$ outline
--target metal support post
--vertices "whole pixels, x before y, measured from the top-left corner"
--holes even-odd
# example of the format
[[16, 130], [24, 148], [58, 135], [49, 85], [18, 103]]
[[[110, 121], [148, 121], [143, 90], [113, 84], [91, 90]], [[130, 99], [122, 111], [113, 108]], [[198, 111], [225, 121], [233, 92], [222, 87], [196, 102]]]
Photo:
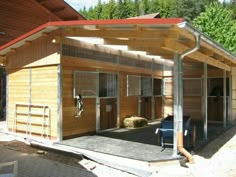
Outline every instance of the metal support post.
[[202, 101], [202, 115], [203, 125], [204, 135], [204, 139], [207, 139], [208, 137], [208, 112], [207, 114], [208, 110], [208, 96], [207, 91], [208, 93], [207, 86], [207, 76], [208, 78], [207, 71], [207, 63], [204, 63], [204, 69], [203, 82], [203, 86]]
[[139, 96], [138, 97], [138, 116], [141, 116], [141, 112], [142, 102], [141, 96], [142, 88], [142, 81], [140, 80], [142, 80], [141, 76], [139, 80], [140, 91], [141, 91]]
[[230, 75], [229, 78], [229, 90], [228, 105], [228, 119], [231, 124], [232, 122], [232, 75]]
[[117, 128], [120, 128], [120, 75], [118, 71], [117, 73], [117, 93], [116, 94], [117, 100], [116, 104], [117, 102]]
[[226, 70], [224, 70], [223, 73], [223, 115], [224, 125], [224, 129], [227, 125], [227, 110], [226, 95]]
[[178, 53], [175, 53], [174, 60], [174, 127], [173, 146], [173, 156], [177, 156], [178, 152], [177, 141], [177, 132], [179, 131], [183, 131], [183, 119], [182, 121], [183, 115], [183, 81], [182, 64], [182, 60], [180, 60], [179, 55]]
[[155, 97], [153, 93], [154, 89], [154, 79], [152, 75], [152, 112], [151, 119], [154, 120], [155, 118]]
[[96, 131], [97, 133], [100, 129], [100, 105], [99, 90], [99, 73], [96, 73]]

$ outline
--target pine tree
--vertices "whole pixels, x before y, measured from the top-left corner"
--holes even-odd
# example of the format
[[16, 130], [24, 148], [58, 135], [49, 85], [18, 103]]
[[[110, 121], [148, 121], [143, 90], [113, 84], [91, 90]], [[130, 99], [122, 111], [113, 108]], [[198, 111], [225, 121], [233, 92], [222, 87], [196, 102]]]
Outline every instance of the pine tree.
[[122, 19], [122, 18], [124, 15], [124, 5], [122, 0], [118, 0], [117, 5], [117, 7], [115, 11], [114, 16], [116, 19]]

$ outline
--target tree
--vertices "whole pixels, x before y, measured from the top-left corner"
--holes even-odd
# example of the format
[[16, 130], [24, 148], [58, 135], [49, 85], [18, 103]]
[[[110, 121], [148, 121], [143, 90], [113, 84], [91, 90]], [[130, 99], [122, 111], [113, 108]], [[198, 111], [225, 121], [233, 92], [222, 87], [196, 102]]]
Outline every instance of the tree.
[[140, 11], [141, 15], [143, 15], [148, 14], [149, 10], [149, 1], [147, 0], [141, 0], [140, 7], [140, 9], [141, 13]]
[[208, 7], [205, 12], [201, 13], [195, 20], [194, 18], [193, 25], [196, 27], [213, 39], [221, 44], [226, 48], [232, 52], [236, 53], [236, 44], [235, 46], [236, 40], [236, 20], [234, 19], [234, 15], [232, 10], [228, 9], [221, 4], [219, 3], [214, 3], [209, 6]]
[[98, 3], [95, 7], [96, 15], [96, 19], [101, 19], [103, 8], [101, 1], [102, 0], [98, 0]]
[[140, 16], [140, 7], [139, 9], [140, 0], [135, 0], [134, 3], [134, 9], [135, 15], [133, 16]]
[[160, 12], [161, 17], [165, 18], [174, 17], [178, 17], [183, 18], [189, 21], [191, 21], [196, 17], [202, 12], [205, 11], [205, 6], [211, 3], [219, 0], [111, 0], [107, 3], [101, 3], [101, 0], [99, 0], [97, 5], [93, 8], [92, 6], [88, 11], [85, 9], [80, 11], [82, 15], [83, 15], [88, 19], [120, 19], [132, 17], [147, 14]]
[[117, 19], [122, 19], [124, 12], [124, 5], [122, 0], [118, 0], [117, 5], [117, 7], [114, 13], [114, 17]]
[[235, 20], [236, 18], [236, 0], [232, 0], [229, 5], [229, 8], [233, 11]]
[[159, 12], [162, 18], [177, 17], [176, 10], [176, 0], [158, 0], [157, 2], [153, 2], [156, 4], [157, 8], [156, 10], [158, 10], [155, 12]]
[[108, 9], [108, 19], [113, 19], [115, 14], [116, 4], [115, 0], [110, 0], [107, 7]]

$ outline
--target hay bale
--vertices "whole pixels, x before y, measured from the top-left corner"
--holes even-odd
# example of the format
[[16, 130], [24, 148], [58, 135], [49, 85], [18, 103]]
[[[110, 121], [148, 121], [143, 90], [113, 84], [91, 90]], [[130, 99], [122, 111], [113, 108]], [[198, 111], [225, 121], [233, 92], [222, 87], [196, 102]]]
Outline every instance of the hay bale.
[[129, 128], [136, 128], [143, 127], [147, 126], [148, 122], [147, 119], [140, 117], [127, 117], [129, 118], [125, 118], [123, 122], [124, 126], [124, 127]]

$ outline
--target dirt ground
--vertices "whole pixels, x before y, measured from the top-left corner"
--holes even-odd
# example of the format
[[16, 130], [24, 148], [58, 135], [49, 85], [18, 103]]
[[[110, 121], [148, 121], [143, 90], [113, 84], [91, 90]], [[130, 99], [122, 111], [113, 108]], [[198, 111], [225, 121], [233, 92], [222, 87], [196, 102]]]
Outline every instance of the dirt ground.
[[19, 141], [17, 141], [13, 140], [15, 141], [5, 142], [0, 142], [0, 146], [4, 146], [7, 150], [8, 149], [25, 153], [41, 157], [41, 158], [45, 158], [53, 161], [57, 161], [61, 163], [73, 166], [78, 166], [79, 163], [78, 162], [84, 158], [82, 156], [68, 153], [65, 153], [61, 151], [57, 151], [41, 148], [43, 147], [37, 147], [31, 146]]

